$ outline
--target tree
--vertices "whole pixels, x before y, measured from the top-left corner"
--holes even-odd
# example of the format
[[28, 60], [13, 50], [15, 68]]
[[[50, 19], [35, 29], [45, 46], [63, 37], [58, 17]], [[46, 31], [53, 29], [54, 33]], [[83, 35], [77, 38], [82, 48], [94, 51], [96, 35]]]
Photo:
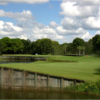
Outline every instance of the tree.
[[42, 54], [41, 53], [41, 49], [40, 44], [41, 39], [38, 39], [38, 40], [34, 42], [34, 49], [35, 47], [34, 53]]
[[9, 53], [11, 49], [11, 39], [9, 37], [5, 37], [1, 39], [1, 40], [3, 47], [3, 53], [9, 54]]
[[80, 38], [75, 38], [73, 41], [74, 52], [77, 52], [77, 47], [80, 46], [84, 46], [84, 40]]
[[93, 49], [95, 53], [100, 50], [100, 35], [95, 35], [92, 39], [93, 45]]
[[30, 51], [31, 47], [30, 49], [31, 45], [31, 42], [28, 38], [27, 40], [21, 39], [21, 41], [23, 44], [23, 52], [21, 53], [26, 54], [30, 54], [31, 52], [30, 53], [31, 49]]
[[60, 45], [60, 54], [64, 55], [65, 53], [66, 55], [66, 50], [68, 45], [66, 44], [68, 43], [64, 43]]
[[0, 41], [0, 54], [4, 53], [3, 52], [3, 45], [1, 39]]
[[93, 53], [93, 46], [92, 39], [90, 39], [87, 43], [86, 41], [84, 45], [85, 47], [85, 52], [86, 54], [90, 54]]
[[23, 51], [23, 44], [20, 39], [11, 39], [11, 49], [14, 54], [17, 53], [22, 53]]
[[57, 41], [52, 41], [53, 54], [56, 55], [58, 55], [60, 51], [60, 47], [59, 49], [60, 45]]
[[35, 47], [35, 52], [39, 54], [48, 54], [52, 52], [53, 50], [52, 46], [52, 42], [51, 39], [45, 38], [41, 39], [37, 39], [39, 40], [35, 41], [34, 45]]
[[27, 50], [28, 54], [35, 54], [36, 49], [35, 46], [35, 42], [33, 40], [33, 43], [32, 41], [30, 45], [29, 43], [28, 50], [29, 48], [28, 52]]
[[79, 46], [77, 48], [79, 51], [79, 56], [80, 54], [82, 48], [83, 47]]
[[41, 53], [43, 54], [47, 54], [51, 53], [52, 49], [52, 43], [51, 39], [46, 38], [42, 38], [44, 39], [41, 39], [40, 43]]
[[85, 46], [82, 46], [81, 48], [83, 51], [83, 55], [85, 55]]
[[80, 38], [75, 38], [73, 41], [73, 46], [77, 46], [75, 47], [79, 46], [83, 46], [84, 44], [84, 40]]
[[67, 45], [66, 54], [71, 54], [75, 53], [75, 51], [74, 47], [72, 43], [68, 43]]

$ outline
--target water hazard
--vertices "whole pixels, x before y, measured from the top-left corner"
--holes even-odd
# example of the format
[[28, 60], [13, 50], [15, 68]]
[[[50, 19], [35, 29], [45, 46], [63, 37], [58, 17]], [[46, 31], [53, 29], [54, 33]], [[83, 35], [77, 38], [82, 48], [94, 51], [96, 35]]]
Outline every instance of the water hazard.
[[[0, 89], [0, 99], [100, 99], [100, 95], [92, 95], [79, 93], [71, 92], [66, 92], [58, 91], [60, 92], [49, 91], [45, 92], [41, 91], [31, 91], [27, 90], [29, 91], [23, 90], [18, 90], [4, 89]], [[14, 58], [9, 57], [9, 58], [8, 60], [8, 56], [7, 59], [3, 58], [6, 60], [2, 60], [1, 63], [13, 63], [17, 62], [20, 63], [24, 62], [25, 63], [29, 63], [34, 61], [41, 60], [43, 61], [47, 59], [41, 58], [36, 59], [38, 58], [32, 58], [28, 57], [30, 58], [26, 57], [26, 59], [24, 56], [23, 60], [21, 56], [20, 59], [16, 57], [14, 57], [18, 60], [11, 60]]]
[[61, 92], [63, 91], [59, 92], [61, 91], [58, 92], [51, 91], [49, 92], [50, 91], [46, 92], [41, 91], [43, 92], [39, 91], [29, 91], [23, 90], [25, 91], [21, 90], [10, 90], [6, 89], [8, 90], [0, 90], [0, 99], [100, 99], [100, 94], [99, 96], [97, 95], [93, 95], [78, 93], [66, 92]]

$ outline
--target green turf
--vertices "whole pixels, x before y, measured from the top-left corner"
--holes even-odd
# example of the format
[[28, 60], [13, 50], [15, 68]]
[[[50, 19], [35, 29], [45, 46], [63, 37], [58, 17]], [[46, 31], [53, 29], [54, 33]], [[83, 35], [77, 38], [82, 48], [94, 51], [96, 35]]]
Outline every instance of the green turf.
[[49, 55], [50, 58], [47, 59], [51, 59], [62, 60], [77, 61], [78, 62], [54, 62], [44, 61], [40, 61], [29, 63], [25, 64], [27, 63], [20, 63], [4, 64], [0, 64], [1, 67], [6, 67], [15, 68], [22, 69], [26, 70], [39, 72], [47, 74], [55, 75], [60, 76], [71, 78], [79, 79], [87, 81], [95, 81], [100, 80], [100, 57], [92, 56], [77, 57], [63, 56], [51, 56]]

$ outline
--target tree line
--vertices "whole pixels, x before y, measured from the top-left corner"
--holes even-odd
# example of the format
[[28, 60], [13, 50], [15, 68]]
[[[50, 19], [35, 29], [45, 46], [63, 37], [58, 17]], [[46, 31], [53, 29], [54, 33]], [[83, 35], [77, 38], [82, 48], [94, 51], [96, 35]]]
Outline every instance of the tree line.
[[99, 54], [100, 56], [100, 35], [95, 35], [93, 38], [86, 42], [83, 39], [79, 38], [75, 38], [72, 43], [67, 43], [59, 44], [59, 42], [51, 40], [52, 39], [47, 38], [39, 39], [36, 41], [31, 41], [28, 39], [26, 40], [17, 38], [13, 39], [11, 39], [8, 37], [4, 37], [1, 39], [0, 40], [0, 54], [37, 54], [35, 53], [40, 54], [46, 55], [45, 54], [61, 55], [78, 54], [84, 54], [82, 55], [87, 54]]

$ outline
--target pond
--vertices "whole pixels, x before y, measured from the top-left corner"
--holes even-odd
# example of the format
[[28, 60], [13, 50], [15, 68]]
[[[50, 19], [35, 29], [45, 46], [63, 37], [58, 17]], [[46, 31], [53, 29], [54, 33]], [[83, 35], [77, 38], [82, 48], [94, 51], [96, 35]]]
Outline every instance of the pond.
[[27, 91], [23, 90], [25, 91], [21, 90], [13, 90], [5, 89], [7, 90], [4, 89], [2, 90], [0, 90], [0, 99], [100, 99], [100, 95], [93, 95], [87, 94], [77, 93], [73, 92], [75, 93], [71, 92], [64, 92], [60, 91], [56, 92], [52, 91], [45, 92], [41, 91], [43, 92], [39, 91]]

